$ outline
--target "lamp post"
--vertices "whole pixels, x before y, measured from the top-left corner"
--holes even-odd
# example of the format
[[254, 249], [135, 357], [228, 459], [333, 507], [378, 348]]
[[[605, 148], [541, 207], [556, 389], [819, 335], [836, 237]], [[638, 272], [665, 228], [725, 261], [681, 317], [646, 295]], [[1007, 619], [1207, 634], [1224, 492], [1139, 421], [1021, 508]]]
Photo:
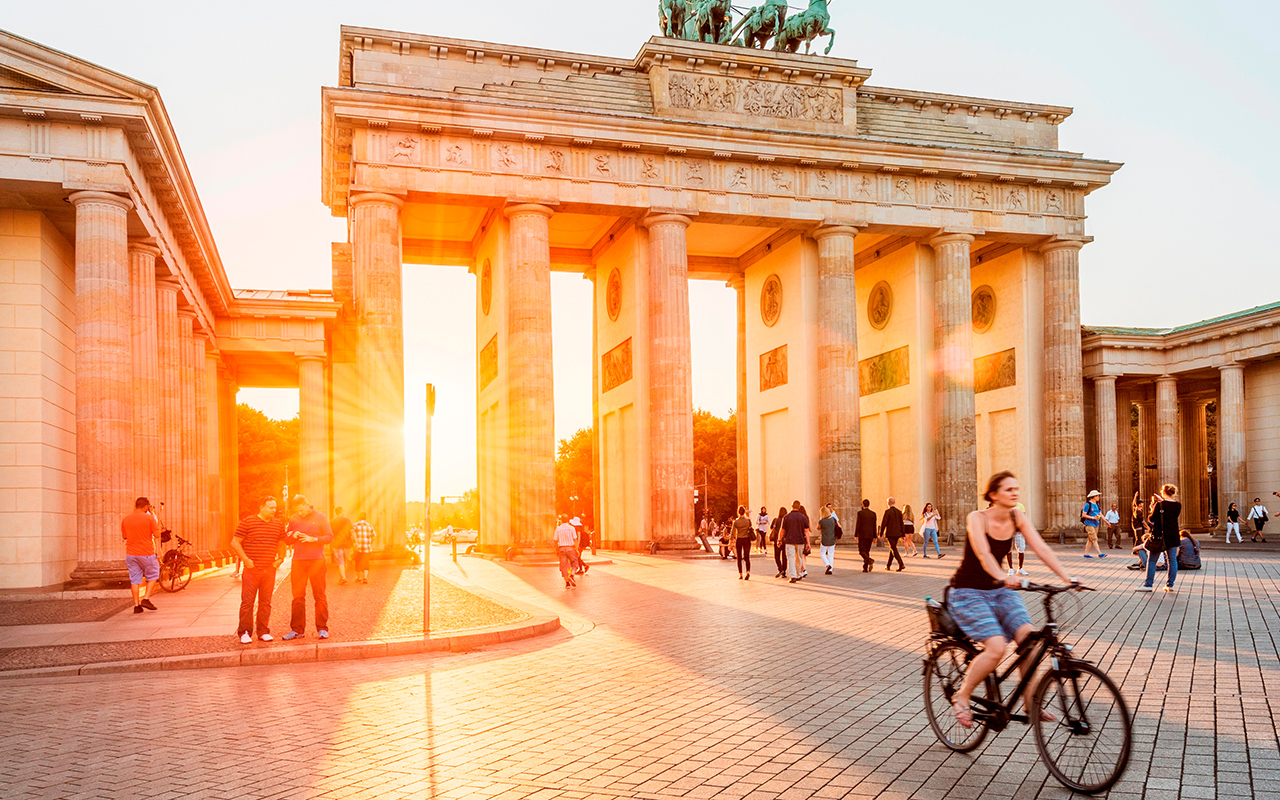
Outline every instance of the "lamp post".
[[432, 456], [432, 424], [435, 402], [435, 386], [429, 382], [425, 388], [426, 419], [425, 434], [424, 513], [424, 532], [422, 565], [423, 575], [423, 629], [424, 639], [429, 638], [430, 622], [430, 568], [431, 534], [430, 511]]

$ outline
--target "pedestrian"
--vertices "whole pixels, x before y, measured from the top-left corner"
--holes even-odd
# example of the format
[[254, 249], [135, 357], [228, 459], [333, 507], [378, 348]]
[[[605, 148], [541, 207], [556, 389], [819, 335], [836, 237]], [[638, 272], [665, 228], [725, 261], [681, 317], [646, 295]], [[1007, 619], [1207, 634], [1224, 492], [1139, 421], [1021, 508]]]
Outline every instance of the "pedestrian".
[[871, 547], [877, 535], [877, 514], [869, 508], [871, 502], [865, 498], [862, 502], [862, 507], [857, 513], [855, 524], [855, 534], [858, 544], [859, 553], [863, 561], [863, 573], [872, 571], [874, 564], [874, 560], [870, 554]]
[[792, 506], [792, 511], [785, 515], [782, 525], [782, 534], [786, 549], [789, 583], [796, 583], [807, 575], [804, 569], [804, 552], [810, 547], [810, 522], [799, 500], [794, 500]]
[[328, 620], [329, 613], [326, 590], [326, 566], [323, 547], [333, 541], [332, 530], [326, 517], [314, 509], [303, 495], [294, 495], [291, 505], [295, 513], [286, 525], [286, 536], [293, 544], [293, 555], [290, 574], [292, 595], [290, 630], [282, 638], [291, 640], [305, 636], [306, 618], [306, 589], [310, 584], [314, 606], [314, 617], [318, 637], [323, 640], [329, 639]]
[[822, 508], [821, 517], [819, 522], [820, 534], [820, 557], [825, 567], [825, 574], [829, 575], [833, 574], [835, 557], [836, 533], [838, 521], [829, 504]]
[[734, 547], [739, 579], [750, 580], [751, 563], [750, 559], [755, 533], [746, 506], [739, 505], [737, 511], [737, 515], [733, 521], [731, 530], [734, 542]]
[[1191, 534], [1189, 530], [1183, 529], [1180, 532], [1180, 543], [1176, 559], [1178, 570], [1198, 570], [1202, 568], [1201, 557], [1201, 550], [1198, 543]]
[[1103, 518], [1107, 526], [1107, 538], [1109, 549], [1119, 549], [1121, 537], [1120, 520], [1118, 512], [1118, 504], [1113, 502]]
[[1225, 543], [1229, 544], [1231, 535], [1234, 530], [1238, 543], [1242, 543], [1239, 520], [1240, 514], [1236, 503], [1230, 503], [1227, 511], [1226, 534], [1226, 538]]
[[894, 498], [890, 496], [887, 500], [887, 508], [881, 517], [880, 530], [881, 535], [887, 540], [890, 550], [890, 554], [886, 564], [886, 570], [891, 569], [894, 559], [898, 562], [898, 571], [902, 572], [905, 566], [898, 550], [898, 542], [901, 538], [903, 531], [903, 516], [901, 510], [896, 507]]
[[783, 520], [787, 512], [785, 507], [780, 507], [778, 513], [770, 524], [770, 540], [772, 544], [775, 563], [778, 571], [775, 578], [787, 577], [787, 557], [781, 529]]
[[1139, 497], [1136, 491], [1131, 506], [1131, 522], [1135, 546], [1141, 544], [1147, 527], [1144, 503]]
[[914, 542], [915, 528], [915, 519], [914, 514], [909, 504], [904, 504], [903, 511], [903, 536], [906, 543], [907, 555], [912, 556], [920, 555]]
[[577, 560], [576, 547], [578, 535], [573, 526], [569, 523], [567, 515], [560, 515], [560, 523], [553, 533], [553, 541], [557, 549], [560, 571], [565, 583], [565, 588], [576, 588], [576, 583], [573, 577]]
[[770, 520], [766, 507], [762, 506], [756, 518], [755, 528], [758, 540], [759, 550], [761, 554], [766, 554], [768, 545], [767, 542]]
[[940, 549], [938, 535], [940, 516], [931, 502], [926, 503], [921, 513], [922, 535], [922, 553], [924, 558], [928, 559], [927, 548], [931, 537], [934, 544], [936, 554], [939, 559], [945, 556]]
[[1084, 558], [1094, 558], [1089, 553], [1091, 547], [1096, 552], [1099, 558], [1105, 557], [1098, 544], [1097, 532], [1101, 519], [1101, 510], [1095, 499], [1102, 495], [1098, 490], [1092, 490], [1088, 495], [1081, 511], [1081, 522], [1084, 527], [1085, 537]]
[[717, 524], [717, 530], [719, 535], [720, 555], [722, 560], [726, 560], [733, 557], [733, 546], [731, 540], [733, 517], [729, 517], [723, 524]]
[[1267, 542], [1263, 533], [1263, 529], [1269, 518], [1268, 510], [1262, 504], [1260, 498], [1255, 498], [1253, 507], [1251, 509], [1247, 518], [1254, 524], [1254, 531], [1250, 541], [1257, 542], [1260, 538], [1263, 543]]
[[352, 547], [353, 542], [352, 533], [352, 521], [343, 514], [343, 507], [334, 507], [334, 517], [329, 521], [334, 538], [331, 547], [333, 559], [339, 574], [339, 585], [346, 585], [348, 582], [346, 574], [346, 564], [348, 552]]
[[589, 548], [591, 543], [580, 517], [575, 516], [570, 519], [570, 523], [578, 534], [577, 551], [578, 568], [574, 573], [580, 575], [585, 574], [585, 561], [583, 557], [585, 550]]
[[705, 514], [699, 525], [696, 537], [700, 542], [702, 547], [709, 555], [713, 552], [708, 540], [708, 535], [710, 531], [710, 522], [709, 515]]
[[354, 581], [368, 585], [369, 563], [370, 557], [374, 550], [374, 544], [376, 537], [376, 532], [374, 528], [367, 520], [365, 512], [359, 512], [357, 521], [351, 528], [351, 539], [354, 546], [353, 561], [353, 567], [355, 572]]
[[[1165, 553], [1168, 566], [1168, 575], [1164, 592], [1169, 593], [1173, 592], [1177, 571], [1176, 557], [1180, 542], [1178, 519], [1181, 511], [1181, 503], [1177, 500], [1178, 488], [1171, 484], [1163, 484], [1158, 495], [1153, 495], [1150, 502], [1150, 532], [1155, 542]], [[1149, 555], [1147, 559], [1147, 575], [1145, 583], [1135, 591], [1152, 592], [1156, 569], [1157, 559]]]
[[[276, 572], [285, 555], [285, 525], [277, 516], [277, 502], [273, 496], [265, 496], [260, 501], [258, 512], [241, 520], [235, 529], [231, 544], [244, 566], [237, 633], [242, 644], [250, 644], [255, 634], [263, 642], [274, 641], [269, 629], [272, 599], [276, 583]], [[257, 604], [256, 625], [255, 620], [255, 600]]]
[[150, 598], [159, 577], [159, 563], [155, 548], [155, 538], [161, 533], [160, 525], [151, 510], [151, 505], [147, 497], [137, 497], [133, 511], [122, 519], [120, 526], [122, 539], [125, 543], [125, 560], [130, 579], [131, 591], [135, 614], [142, 614], [144, 609], [158, 610]]

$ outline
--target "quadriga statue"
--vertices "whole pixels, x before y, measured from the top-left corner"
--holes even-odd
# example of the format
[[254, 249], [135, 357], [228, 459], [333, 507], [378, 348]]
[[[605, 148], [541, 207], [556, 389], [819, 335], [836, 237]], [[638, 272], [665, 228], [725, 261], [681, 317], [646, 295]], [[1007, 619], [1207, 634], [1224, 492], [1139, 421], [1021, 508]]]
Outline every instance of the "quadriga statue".
[[834, 42], [835, 31], [829, 27], [828, 0], [810, 0], [809, 7], [803, 12], [785, 20], [781, 28], [775, 36], [774, 50], [790, 52], [797, 52], [801, 43], [805, 45], [805, 52], [808, 53], [811, 41], [819, 36], [830, 35], [830, 39], [823, 54], [829, 54]]
[[762, 49], [766, 48], [767, 43], [784, 25], [787, 13], [787, 0], [766, 0], [763, 6], [752, 7], [734, 29], [733, 33], [740, 31], [742, 35], [733, 41], [735, 45]]

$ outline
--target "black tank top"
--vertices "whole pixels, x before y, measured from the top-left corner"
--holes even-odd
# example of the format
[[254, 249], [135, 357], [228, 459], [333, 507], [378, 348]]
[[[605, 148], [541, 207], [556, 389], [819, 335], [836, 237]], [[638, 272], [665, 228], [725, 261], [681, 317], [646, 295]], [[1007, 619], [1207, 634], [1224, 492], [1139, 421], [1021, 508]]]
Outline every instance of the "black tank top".
[[[972, 547], [970, 538], [966, 538], [962, 560], [951, 581], [951, 587], [984, 590], [994, 590], [1004, 585], [1003, 581], [992, 577], [985, 569]], [[984, 533], [988, 533], [987, 539], [991, 553], [998, 563], [1002, 563], [1011, 551], [1013, 543], [1012, 535], [1009, 539], [998, 539], [990, 536], [987, 530], [987, 517], [982, 513]], [[1017, 516], [1018, 512], [1014, 509], [1013, 516], [1016, 535], [1018, 522]]]

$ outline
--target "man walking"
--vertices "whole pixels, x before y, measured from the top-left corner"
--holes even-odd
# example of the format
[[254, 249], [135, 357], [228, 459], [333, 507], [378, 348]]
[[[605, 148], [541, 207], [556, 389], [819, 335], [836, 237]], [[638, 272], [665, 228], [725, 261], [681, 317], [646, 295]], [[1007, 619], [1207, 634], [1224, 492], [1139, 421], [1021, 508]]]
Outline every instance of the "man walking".
[[1121, 537], [1120, 520], [1118, 512], [1118, 503], [1112, 503], [1110, 508], [1106, 513], [1103, 518], [1107, 526], [1107, 538], [1109, 549], [1119, 549]]
[[291, 573], [292, 600], [290, 630], [283, 638], [289, 640], [303, 637], [305, 633], [307, 584], [311, 585], [317, 634], [320, 639], [328, 639], [328, 606], [326, 592], [326, 566], [324, 558], [324, 546], [333, 540], [332, 530], [327, 519], [312, 507], [303, 495], [295, 495], [292, 501], [294, 515], [289, 521], [286, 528], [287, 537], [294, 545]]
[[1099, 547], [1097, 535], [1102, 516], [1100, 507], [1095, 499], [1102, 495], [1097, 489], [1090, 491], [1081, 512], [1081, 520], [1084, 526], [1086, 540], [1083, 558], [1093, 558], [1089, 551], [1091, 547], [1100, 558], [1105, 557]]
[[803, 565], [804, 551], [810, 547], [809, 533], [810, 525], [808, 517], [801, 509], [800, 500], [794, 500], [792, 508], [793, 510], [784, 517], [782, 525], [783, 540], [786, 546], [789, 583], [796, 583], [807, 575]]
[[272, 595], [274, 591], [276, 571], [285, 555], [285, 526], [277, 517], [277, 504], [274, 497], [267, 496], [261, 499], [259, 512], [240, 521], [235, 530], [232, 541], [232, 548], [238, 555], [243, 566], [242, 590], [238, 634], [242, 644], [250, 644], [255, 631], [254, 605], [257, 601], [256, 634], [260, 641], [269, 642], [274, 639], [269, 631]]
[[553, 541], [557, 549], [560, 571], [565, 582], [565, 588], [576, 588], [576, 583], [573, 577], [576, 564], [578, 560], [576, 546], [578, 535], [573, 525], [569, 523], [567, 515], [560, 515], [560, 523], [553, 533]]
[[159, 577], [159, 562], [156, 554], [154, 540], [160, 532], [160, 526], [151, 511], [151, 505], [147, 497], [137, 497], [134, 511], [123, 518], [120, 527], [126, 550], [125, 558], [130, 580], [135, 614], [142, 614], [144, 609], [158, 610], [149, 598]]
[[344, 515], [342, 507], [335, 507], [334, 512], [335, 516], [331, 519], [330, 523], [334, 538], [331, 547], [334, 562], [337, 567], [340, 579], [339, 585], [344, 585], [348, 583], [346, 573], [346, 561], [347, 553], [352, 547], [352, 522]]
[[898, 562], [898, 572], [903, 571], [905, 566], [898, 550], [898, 544], [903, 534], [903, 516], [901, 510], [896, 507], [895, 497], [888, 497], [886, 510], [882, 516], [880, 526], [880, 533], [887, 541], [890, 550], [890, 554], [886, 564], [886, 570], [891, 569], [894, 559]]
[[369, 560], [374, 548], [374, 543], [376, 532], [373, 527], [367, 520], [364, 512], [359, 512], [357, 522], [352, 527], [351, 535], [354, 546], [353, 565], [355, 572], [354, 580], [358, 583], [368, 584]]
[[870, 501], [865, 498], [862, 502], [862, 507], [857, 513], [855, 523], [855, 533], [858, 543], [859, 553], [863, 561], [863, 573], [872, 571], [874, 564], [874, 560], [870, 554], [871, 548], [877, 534], [877, 515], [870, 507]]

